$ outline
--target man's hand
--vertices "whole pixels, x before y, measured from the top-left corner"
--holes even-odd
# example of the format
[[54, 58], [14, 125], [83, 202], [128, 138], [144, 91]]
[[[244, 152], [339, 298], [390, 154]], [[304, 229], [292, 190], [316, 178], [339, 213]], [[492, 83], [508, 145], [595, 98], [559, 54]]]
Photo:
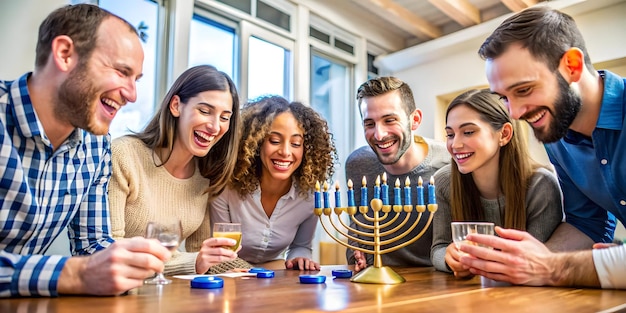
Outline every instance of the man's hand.
[[[200, 250], [197, 256], [195, 268], [196, 268], [196, 273], [203, 274], [207, 272], [211, 266], [213, 266], [222, 262], [235, 260], [238, 256], [236, 252], [227, 248], [233, 246], [237, 243], [235, 239], [216, 237], [207, 239], [203, 242]], [[241, 250], [241, 245], [240, 245], [237, 251]]]
[[473, 234], [468, 235], [467, 240], [496, 249], [492, 249], [473, 245], [461, 245], [461, 251], [469, 254], [460, 256], [460, 263], [468, 267], [472, 274], [484, 276], [491, 279], [517, 284], [536, 286], [555, 285], [555, 274], [557, 267], [553, 253], [543, 244], [527, 232], [498, 227], [494, 228], [500, 237], [487, 235]]
[[312, 260], [310, 259], [305, 258], [301, 257], [298, 257], [293, 259], [285, 261], [285, 267], [288, 269], [310, 270], [320, 270], [320, 265]]
[[362, 251], [354, 250], [355, 265], [354, 268], [355, 273], [357, 273], [364, 269], [368, 266], [367, 263], [365, 256]]
[[60, 294], [118, 295], [143, 284], [144, 279], [152, 275], [156, 272], [162, 272], [164, 267], [163, 262], [171, 257], [171, 253], [157, 241], [138, 237], [118, 240], [109, 247], [90, 256], [79, 256], [70, 258], [65, 264], [59, 277], [57, 289]]

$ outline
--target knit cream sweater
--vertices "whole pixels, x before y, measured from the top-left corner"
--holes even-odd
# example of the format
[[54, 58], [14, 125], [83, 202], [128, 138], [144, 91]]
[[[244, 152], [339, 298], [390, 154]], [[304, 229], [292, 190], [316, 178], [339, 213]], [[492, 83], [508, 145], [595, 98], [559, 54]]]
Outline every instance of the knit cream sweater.
[[155, 167], [155, 162], [160, 162], [157, 156], [153, 156], [152, 151], [137, 138], [126, 136], [112, 140], [112, 176], [109, 186], [109, 194], [112, 236], [116, 239], [138, 236], [144, 236], [146, 226], [149, 221], [169, 221], [175, 218], [181, 219], [183, 236], [186, 251], [197, 251], [195, 252], [175, 252], [171, 259], [165, 264], [165, 275], [188, 274], [195, 274], [195, 261], [202, 242], [210, 237], [210, 224], [208, 210], [208, 195], [205, 191], [209, 185], [208, 179], [202, 177], [197, 169], [193, 176], [187, 179], [179, 179], [174, 177], [163, 167]]

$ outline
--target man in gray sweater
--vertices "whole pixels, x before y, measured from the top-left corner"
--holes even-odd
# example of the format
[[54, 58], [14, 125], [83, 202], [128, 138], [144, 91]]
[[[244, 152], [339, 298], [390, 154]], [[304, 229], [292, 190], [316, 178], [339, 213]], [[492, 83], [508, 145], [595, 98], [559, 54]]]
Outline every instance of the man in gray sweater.
[[[395, 77], [379, 77], [367, 81], [360, 86], [357, 92], [357, 100], [363, 123], [365, 137], [370, 147], [364, 146], [352, 152], [346, 161], [346, 177], [355, 183], [355, 202], [357, 206], [361, 203], [360, 187], [363, 177], [366, 177], [368, 192], [367, 205], [374, 195], [373, 188], [376, 178], [386, 173], [389, 190], [390, 204], [393, 204], [393, 189], [396, 179], [399, 179], [403, 188], [407, 177], [411, 180], [412, 205], [417, 204], [417, 193], [415, 187], [420, 176], [424, 181], [424, 187], [437, 170], [450, 162], [451, 158], [444, 143], [416, 136], [411, 133], [418, 128], [422, 119], [422, 111], [416, 108], [412, 92], [408, 85]], [[429, 227], [420, 239], [404, 248], [382, 255], [382, 263], [386, 266], [431, 266], [430, 249], [432, 238], [432, 227]], [[349, 264], [355, 264], [355, 272], [373, 264], [373, 255], [347, 249], [346, 256]], [[416, 237], [418, 233], [424, 229], [430, 213], [426, 210], [417, 226], [410, 233], [391, 244], [380, 247], [383, 249], [390, 248]], [[383, 236], [381, 240], [393, 238], [407, 231], [418, 217], [414, 211], [405, 225], [389, 236]], [[350, 245], [373, 250], [373, 246], [349, 240]], [[400, 213], [399, 218], [388, 229], [400, 224], [405, 218], [406, 213]], [[351, 227], [362, 231], [373, 232], [364, 229], [351, 222]], [[358, 213], [354, 216], [361, 222], [366, 222], [362, 214]], [[392, 212], [384, 222], [392, 219], [397, 214]], [[424, 199], [428, 199], [428, 188], [424, 188]], [[362, 239], [372, 242], [371, 238], [362, 237]]]

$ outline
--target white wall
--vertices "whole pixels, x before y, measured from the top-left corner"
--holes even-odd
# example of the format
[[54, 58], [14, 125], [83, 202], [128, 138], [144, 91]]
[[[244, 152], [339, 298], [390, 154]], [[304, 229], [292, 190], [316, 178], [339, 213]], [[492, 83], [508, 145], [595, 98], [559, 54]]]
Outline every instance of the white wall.
[[22, 0], [18, 1], [14, 0], [4, 0], [0, 2], [0, 29], [2, 29], [2, 40], [3, 44], [0, 50], [0, 60], [2, 60], [2, 66], [0, 66], [0, 80], [12, 80], [20, 76], [25, 72], [34, 70], [35, 56], [35, 50], [39, 25], [48, 14], [55, 9], [69, 3], [69, 0]]

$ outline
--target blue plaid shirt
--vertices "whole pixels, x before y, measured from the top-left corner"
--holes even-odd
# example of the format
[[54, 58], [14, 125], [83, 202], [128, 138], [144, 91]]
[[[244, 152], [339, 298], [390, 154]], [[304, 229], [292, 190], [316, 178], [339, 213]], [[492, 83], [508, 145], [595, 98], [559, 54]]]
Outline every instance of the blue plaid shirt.
[[109, 224], [107, 190], [111, 167], [110, 140], [107, 136], [96, 136], [77, 128], [55, 152], [33, 108], [26, 83], [31, 73], [27, 73], [14, 82], [0, 81], [0, 285], [0, 297], [21, 296], [57, 296], [57, 283], [61, 271], [69, 256], [41, 256], [59, 235], [66, 234], [69, 238], [73, 256], [91, 254], [110, 245], [113, 241], [109, 234]]

